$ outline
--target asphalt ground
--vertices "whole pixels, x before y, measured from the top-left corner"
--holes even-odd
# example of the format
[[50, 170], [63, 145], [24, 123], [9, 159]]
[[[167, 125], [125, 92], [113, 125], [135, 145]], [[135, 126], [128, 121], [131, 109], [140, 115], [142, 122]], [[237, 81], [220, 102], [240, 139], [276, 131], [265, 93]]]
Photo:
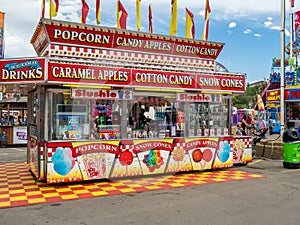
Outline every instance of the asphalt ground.
[[[243, 179], [232, 181], [210, 183], [169, 189], [165, 189], [89, 198], [32, 205], [0, 209], [0, 225], [45, 225], [59, 224], [68, 225], [90, 225], [95, 224], [106, 225], [151, 225], [192, 225], [196, 224], [207, 225], [262, 225], [298, 225], [300, 220], [299, 210], [300, 206], [300, 169], [284, 169], [282, 160], [272, 160], [264, 158], [256, 158], [246, 165], [236, 165], [232, 168], [226, 169], [225, 171], [237, 171], [264, 176], [263, 178], [255, 179]], [[21, 147], [0, 148], [0, 164], [14, 162], [26, 162], [26, 148]]]

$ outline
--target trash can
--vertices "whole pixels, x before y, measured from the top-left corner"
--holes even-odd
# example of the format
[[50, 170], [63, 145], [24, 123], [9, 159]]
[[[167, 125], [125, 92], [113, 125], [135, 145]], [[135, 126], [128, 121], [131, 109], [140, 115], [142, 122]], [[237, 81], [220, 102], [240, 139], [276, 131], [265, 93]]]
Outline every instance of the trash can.
[[294, 127], [294, 122], [288, 122], [287, 126], [288, 128], [283, 134], [283, 164], [284, 168], [295, 169], [299, 169], [300, 167], [300, 148], [299, 131], [292, 127]]

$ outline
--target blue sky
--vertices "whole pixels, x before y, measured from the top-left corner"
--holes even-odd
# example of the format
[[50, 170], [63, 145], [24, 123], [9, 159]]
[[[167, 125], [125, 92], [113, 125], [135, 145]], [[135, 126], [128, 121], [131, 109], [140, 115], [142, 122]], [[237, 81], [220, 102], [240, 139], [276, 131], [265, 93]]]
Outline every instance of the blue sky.
[[[281, 1], [267, 0], [210, 0], [211, 13], [210, 18], [209, 35], [208, 40], [210, 41], [226, 43], [223, 49], [217, 60], [231, 72], [246, 73], [248, 82], [264, 79], [270, 77], [272, 58], [280, 58], [280, 37], [281, 15]], [[5, 57], [10, 58], [31, 57], [36, 55], [30, 43], [30, 39], [39, 20], [41, 13], [41, 0], [0, 0], [0, 11], [6, 12], [5, 21]], [[169, 31], [171, 12], [171, 0], [141, 0], [142, 21], [141, 22], [142, 26], [141, 31], [148, 32], [148, 6], [151, 2], [153, 13], [153, 33], [160, 34], [169, 35]], [[176, 36], [181, 37], [185, 37], [185, 7], [192, 11], [194, 16], [196, 31], [196, 39], [201, 39], [204, 22], [204, 16], [205, 0], [178, 0], [178, 32]], [[58, 15], [55, 19], [70, 21], [75, 22], [80, 22], [81, 10], [81, 0], [60, 0], [60, 6]], [[101, 26], [116, 27], [116, 4], [117, 0], [101, 0]], [[128, 30], [137, 30], [136, 23], [135, 0], [120, 0], [128, 12], [127, 27]], [[89, 14], [87, 20], [87, 24], [95, 25], [95, 0], [86, 0], [90, 8]], [[286, 43], [289, 43], [289, 0], [286, 0]], [[46, 16], [48, 19], [49, 3], [50, 1], [46, 0]], [[294, 11], [300, 10], [300, 3], [296, 0]]]

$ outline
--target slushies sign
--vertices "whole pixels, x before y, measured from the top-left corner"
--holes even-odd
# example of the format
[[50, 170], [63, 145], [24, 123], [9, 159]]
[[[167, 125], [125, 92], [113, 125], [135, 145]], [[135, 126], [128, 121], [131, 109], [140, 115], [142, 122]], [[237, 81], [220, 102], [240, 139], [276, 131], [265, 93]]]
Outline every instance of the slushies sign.
[[0, 63], [0, 82], [9, 83], [22, 82], [43, 81], [44, 79], [44, 69], [45, 59], [43, 58], [30, 58], [30, 59], [8, 60], [1, 60]]

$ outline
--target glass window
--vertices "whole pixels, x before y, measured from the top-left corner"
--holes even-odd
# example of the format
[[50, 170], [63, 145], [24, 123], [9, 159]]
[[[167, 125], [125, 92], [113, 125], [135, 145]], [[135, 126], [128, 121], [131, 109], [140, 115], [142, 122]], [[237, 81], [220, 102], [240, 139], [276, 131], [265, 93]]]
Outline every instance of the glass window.
[[184, 101], [181, 99], [177, 100], [176, 93], [168, 93], [144, 92], [134, 91], [130, 98], [106, 99], [103, 97], [99, 99], [91, 97], [77, 99], [70, 96], [71, 90], [51, 90], [50, 107], [52, 114], [50, 118], [51, 124], [51, 134], [52, 140], [93, 140], [97, 139], [102, 140], [111, 140], [149, 138], [187, 137], [206, 136], [215, 136], [228, 135], [229, 124], [228, 107], [228, 99], [223, 100], [220, 98], [217, 103], [211, 95], [206, 95], [207, 102], [198, 102], [191, 100]]
[[128, 125], [127, 134], [128, 138], [154, 138], [177, 137], [184, 137], [184, 107], [182, 102], [177, 102], [175, 94], [171, 94], [165, 95], [162, 92], [160, 97], [150, 93], [135, 93], [134, 99], [128, 105], [129, 118]]

